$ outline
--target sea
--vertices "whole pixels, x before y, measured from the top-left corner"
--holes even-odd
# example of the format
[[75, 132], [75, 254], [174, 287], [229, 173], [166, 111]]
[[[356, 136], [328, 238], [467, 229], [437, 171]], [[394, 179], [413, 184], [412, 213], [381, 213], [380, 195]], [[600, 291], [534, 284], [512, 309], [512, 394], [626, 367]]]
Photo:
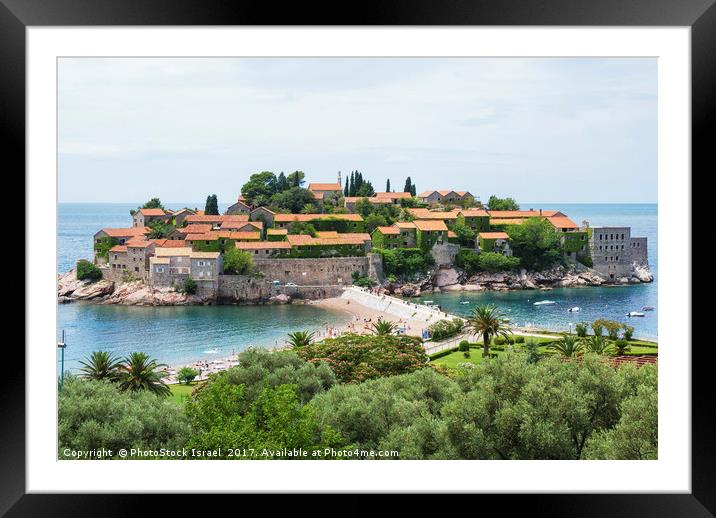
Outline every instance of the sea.
[[[283, 342], [289, 332], [305, 329], [318, 330], [347, 323], [349, 316], [311, 305], [261, 306], [133, 307], [85, 303], [58, 304], [58, 339], [65, 331], [65, 369], [72, 371], [80, 367], [80, 362], [96, 350], [106, 350], [120, 357], [135, 351], [143, 351], [164, 363], [176, 365], [229, 356], [250, 346], [275, 346]], [[654, 277], [653, 283], [620, 287], [596, 287], [555, 289], [551, 291], [463, 292], [431, 294], [418, 300], [432, 300], [449, 313], [467, 315], [476, 304], [491, 303], [498, 305], [513, 323], [558, 331], [571, 331], [578, 322], [604, 318], [622, 321], [635, 327], [635, 337], [657, 340], [658, 303], [657, 204], [608, 204], [524, 203], [522, 208], [559, 209], [577, 223], [588, 221], [591, 226], [632, 226], [632, 236], [647, 236], [649, 264]], [[58, 207], [58, 237], [57, 264], [58, 274], [71, 269], [79, 258], [92, 259], [92, 235], [102, 227], [126, 227], [132, 225], [129, 211], [139, 204], [60, 203]], [[626, 313], [640, 310], [650, 305], [656, 310], [646, 312], [644, 317], [625, 317]], [[167, 204], [171, 208], [204, 206], [195, 202]], [[553, 300], [553, 305], [534, 306], [534, 302]], [[572, 307], [580, 307], [580, 312], [568, 312]], [[220, 203], [222, 211], [228, 206]]]

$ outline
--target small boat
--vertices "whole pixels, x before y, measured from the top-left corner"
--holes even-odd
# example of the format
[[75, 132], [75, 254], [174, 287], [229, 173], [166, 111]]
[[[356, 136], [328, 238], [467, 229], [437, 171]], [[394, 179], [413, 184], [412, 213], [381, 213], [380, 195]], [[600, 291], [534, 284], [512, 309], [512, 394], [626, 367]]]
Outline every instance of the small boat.
[[644, 306], [643, 308], [642, 306], [642, 311], [653, 311], [656, 309], [652, 306]]
[[644, 317], [645, 315], [645, 314], [641, 312], [632, 311], [625, 314], [627, 315], [624, 316], [631, 317]]
[[217, 348], [212, 348], [214, 349], [211, 349], [203, 351], [203, 353], [208, 354], [216, 354], [219, 352]]
[[434, 301], [432, 300], [426, 300], [422, 302], [425, 304], [423, 305], [433, 305], [434, 303]]
[[470, 301], [461, 301], [460, 304], [467, 305], [465, 304], [470, 304]]
[[568, 308], [568, 312], [577, 312], [581, 311], [581, 308], [576, 306], [569, 309]]
[[555, 301], [545, 300], [546, 301], [542, 301], [533, 303], [534, 306], [551, 305], [557, 304], [556, 303]]

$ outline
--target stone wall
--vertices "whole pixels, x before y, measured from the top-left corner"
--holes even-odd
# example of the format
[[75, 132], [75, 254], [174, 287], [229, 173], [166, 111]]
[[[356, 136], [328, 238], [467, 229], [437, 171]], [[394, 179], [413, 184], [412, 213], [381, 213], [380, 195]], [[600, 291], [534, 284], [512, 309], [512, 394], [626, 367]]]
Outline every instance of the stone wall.
[[313, 258], [270, 258], [254, 259], [257, 271], [263, 273], [266, 281], [272, 282], [276, 280], [283, 284], [289, 282], [306, 286], [318, 286], [351, 285], [353, 272], [357, 272], [361, 275], [369, 275], [369, 257], [359, 257]]
[[460, 245], [446, 243], [445, 244], [433, 246], [430, 253], [435, 261], [436, 266], [449, 266], [453, 265], [456, 256], [460, 249]]
[[275, 286], [273, 282], [264, 278], [252, 276], [228, 275], [219, 275], [217, 298], [219, 302], [228, 303], [261, 303], [268, 302], [273, 297], [280, 295], [288, 295], [292, 300], [300, 299], [313, 300], [339, 296], [342, 292], [342, 286], [302, 286], [288, 287], [284, 285]]
[[630, 250], [631, 254], [631, 262], [640, 265], [648, 265], [647, 244], [647, 237], [631, 237], [631, 246]]

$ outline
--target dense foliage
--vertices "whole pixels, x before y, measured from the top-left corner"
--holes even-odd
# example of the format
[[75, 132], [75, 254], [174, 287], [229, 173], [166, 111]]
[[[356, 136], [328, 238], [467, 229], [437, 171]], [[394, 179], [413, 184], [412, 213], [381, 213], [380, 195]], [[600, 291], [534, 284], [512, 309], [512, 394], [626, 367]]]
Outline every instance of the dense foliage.
[[488, 209], [493, 211], [500, 210], [507, 210], [514, 211], [519, 210], [519, 206], [516, 201], [512, 198], [500, 198], [494, 195], [491, 195], [488, 201]]
[[484, 252], [478, 253], [473, 250], [462, 248], [458, 253], [455, 259], [455, 264], [461, 268], [469, 275], [482, 271], [489, 272], [502, 272], [516, 270], [520, 265], [520, 259], [516, 257], [509, 257], [499, 253], [493, 252]]
[[237, 275], [249, 275], [254, 271], [255, 267], [252, 255], [246, 251], [235, 248], [230, 248], [224, 252], [223, 266], [224, 272]]
[[437, 341], [444, 340], [457, 335], [463, 330], [465, 323], [461, 318], [454, 318], [451, 320], [441, 320], [432, 324], [428, 328], [432, 340]]
[[381, 254], [383, 259], [383, 270], [385, 275], [394, 275], [397, 277], [413, 276], [423, 274], [434, 264], [434, 260], [429, 253], [419, 248], [399, 248], [397, 249], [379, 249], [375, 251]]
[[130, 209], [130, 215], [134, 215], [138, 209], [153, 209], [158, 208], [164, 210], [164, 208], [159, 198], [152, 198], [141, 206], [136, 209]]
[[359, 382], [378, 377], [406, 373], [425, 367], [427, 359], [419, 338], [404, 336], [346, 334], [336, 338], [331, 338], [296, 349], [296, 353], [303, 359], [312, 363], [326, 362], [342, 383]]
[[174, 230], [174, 226], [161, 220], [154, 220], [147, 225], [151, 230], [145, 235], [150, 239], [164, 239], [168, 237], [169, 233]]
[[550, 267], [562, 261], [561, 235], [547, 220], [539, 218], [529, 218], [521, 224], [510, 226], [508, 231], [511, 247], [515, 256], [519, 257], [523, 267], [533, 271]]
[[100, 269], [95, 265], [91, 262], [86, 260], [80, 260], [77, 262], [76, 277], [79, 280], [85, 280], [96, 281], [102, 279], [102, 273]]
[[58, 436], [59, 458], [74, 458], [64, 452], [66, 448], [85, 451], [104, 448], [113, 450], [113, 457], [118, 459], [117, 452], [120, 448], [158, 449], [163, 448], [180, 448], [185, 444], [190, 432], [189, 422], [181, 408], [169, 400], [148, 392], [124, 392], [115, 384], [105, 381], [85, 380], [74, 377], [67, 377], [59, 397]]
[[197, 283], [192, 278], [187, 276], [183, 281], [180, 290], [183, 293], [191, 295], [196, 294], [198, 287]]
[[205, 215], [219, 215], [218, 203], [218, 199], [216, 194], [207, 196], [205, 205], [205, 212], [204, 210]]

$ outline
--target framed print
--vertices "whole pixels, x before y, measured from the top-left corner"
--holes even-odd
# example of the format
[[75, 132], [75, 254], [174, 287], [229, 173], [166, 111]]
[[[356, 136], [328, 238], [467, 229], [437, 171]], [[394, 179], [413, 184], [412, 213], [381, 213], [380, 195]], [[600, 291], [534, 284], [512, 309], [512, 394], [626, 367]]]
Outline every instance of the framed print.
[[565, 514], [658, 514], [708, 516], [713, 512], [713, 436], [707, 387], [700, 387], [713, 354], [708, 347], [693, 347], [691, 305], [691, 172], [708, 167], [713, 108], [716, 8], [708, 1], [654, 7], [643, 1], [604, 6], [554, 1], [538, 7], [507, 3], [389, 6], [354, 21], [323, 11], [320, 25], [306, 12], [265, 13], [250, 2], [229, 7], [178, 3], [170, 8], [37, 3], [5, 1], [2, 10], [5, 138], [26, 174], [26, 344], [5, 390], [2, 505], [11, 517], [69, 510], [62, 493], [527, 493]]

